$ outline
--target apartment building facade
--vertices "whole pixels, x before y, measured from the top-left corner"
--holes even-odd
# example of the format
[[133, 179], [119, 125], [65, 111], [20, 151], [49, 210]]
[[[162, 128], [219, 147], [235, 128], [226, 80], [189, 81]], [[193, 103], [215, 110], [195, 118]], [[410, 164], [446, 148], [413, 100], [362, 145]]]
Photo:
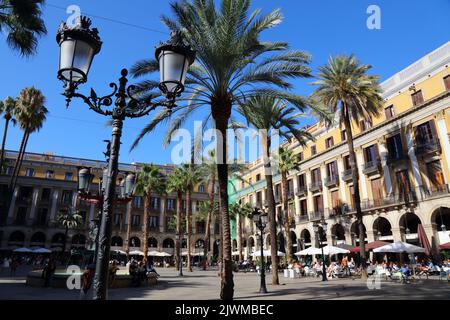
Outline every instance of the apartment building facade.
[[[21, 247], [43, 247], [60, 252], [64, 241], [64, 230], [57, 222], [58, 213], [75, 207], [82, 217], [82, 225], [68, 233], [67, 249], [92, 249], [94, 222], [100, 210], [97, 205], [81, 198], [77, 191], [77, 174], [80, 167], [90, 167], [95, 177], [92, 184], [94, 194], [98, 190], [101, 176], [107, 164], [101, 161], [55, 156], [51, 154], [26, 154], [12, 199], [12, 203], [8, 212], [6, 201], [7, 188], [18, 152], [7, 151], [6, 156], [6, 170], [4, 175], [0, 175], [0, 212], [7, 213], [3, 217], [0, 229], [0, 248], [6, 250]], [[176, 194], [161, 195], [153, 194], [148, 224], [150, 237], [143, 240], [143, 225], [144, 203], [142, 197], [136, 195], [129, 204], [115, 204], [113, 218], [113, 231], [111, 243], [112, 249], [124, 251], [129, 240], [130, 251], [143, 250], [144, 241], [148, 241], [150, 250], [163, 251], [172, 254], [178, 237], [175, 232], [176, 202]], [[208, 187], [206, 183], [196, 186], [192, 198], [192, 226], [191, 251], [194, 255], [203, 252], [205, 228], [205, 223], [196, 218], [201, 201], [208, 201]], [[211, 250], [218, 253], [219, 223], [214, 217], [211, 226]], [[123, 175], [127, 172], [139, 172], [141, 164], [119, 164], [119, 170]], [[168, 175], [174, 170], [175, 166], [160, 166], [161, 173]], [[127, 240], [127, 228], [131, 223], [131, 236]], [[183, 213], [186, 209], [186, 202], [183, 197]], [[183, 239], [182, 247], [186, 248], [186, 241]]]
[[[356, 153], [366, 242], [377, 240], [418, 243], [417, 227], [421, 223], [434, 250], [442, 243], [449, 242], [450, 212], [450, 41], [382, 83], [384, 106], [381, 116], [370, 121], [352, 124]], [[295, 153], [300, 164], [300, 171], [289, 173], [288, 190], [289, 213], [294, 252], [312, 246], [318, 246], [318, 239], [313, 230], [314, 222], [324, 218], [328, 226], [323, 244], [340, 244], [359, 245], [359, 232], [356, 221], [353, 199], [353, 186], [346, 133], [339, 125], [329, 128], [320, 122], [306, 129], [314, 136], [314, 141], [309, 142], [304, 148], [294, 141], [287, 141], [282, 145]], [[247, 183], [242, 182], [233, 196], [238, 200], [260, 207], [264, 205], [267, 187], [264, 178], [264, 170], [261, 159], [250, 164], [242, 176]], [[283, 252], [286, 232], [283, 226], [284, 214], [282, 210], [281, 177], [274, 175], [274, 186], [279, 246]], [[247, 219], [243, 222], [244, 228], [243, 245], [247, 256], [257, 248], [256, 231], [251, 221]], [[269, 235], [265, 236], [264, 244], [269, 247]]]

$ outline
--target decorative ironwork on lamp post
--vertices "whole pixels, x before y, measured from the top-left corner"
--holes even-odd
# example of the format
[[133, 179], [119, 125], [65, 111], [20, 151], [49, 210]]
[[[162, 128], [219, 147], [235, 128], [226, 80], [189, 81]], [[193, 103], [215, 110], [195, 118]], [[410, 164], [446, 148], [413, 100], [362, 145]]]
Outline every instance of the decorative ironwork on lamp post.
[[259, 208], [255, 208], [252, 214], [252, 219], [256, 226], [260, 231], [260, 236], [259, 240], [260, 244], [261, 264], [260, 286], [260, 290], [259, 293], [263, 293], [264, 294], [268, 292], [266, 287], [265, 274], [264, 251], [264, 247], [263, 249], [264, 243], [263, 239], [264, 237], [264, 230], [266, 227], [268, 222], [268, 218], [267, 214], [263, 212]]
[[111, 117], [113, 121], [112, 137], [110, 143], [109, 162], [104, 182], [105, 190], [99, 236], [99, 249], [97, 255], [96, 269], [94, 281], [94, 300], [107, 300], [108, 271], [112, 225], [112, 213], [116, 190], [116, 181], [118, 173], [118, 162], [123, 123], [126, 118], [137, 118], [145, 116], [158, 107], [165, 107], [170, 110], [175, 104], [175, 100], [184, 90], [184, 82], [188, 68], [195, 61], [195, 53], [189, 46], [185, 45], [180, 33], [173, 33], [171, 40], [157, 47], [155, 55], [160, 67], [161, 79], [159, 87], [166, 99], [162, 101], [152, 101], [153, 97], [142, 99], [134, 96], [138, 88], [133, 85], [127, 86], [128, 81], [127, 76], [129, 71], [122, 69], [119, 84], [111, 83], [110, 87], [114, 90], [111, 94], [101, 97], [92, 89], [88, 97], [77, 92], [79, 85], [87, 82], [87, 77], [95, 55], [100, 52], [102, 44], [97, 28], [91, 29], [91, 20], [86, 17], [79, 17], [74, 27], [69, 27], [66, 23], [62, 23], [58, 31], [56, 39], [60, 48], [58, 79], [64, 83], [66, 101], [68, 107], [72, 98], [81, 98], [90, 109], [99, 114]]
[[325, 261], [325, 257], [323, 247], [323, 243], [322, 239], [323, 235], [326, 235], [327, 225], [326, 220], [322, 220], [319, 222], [314, 223], [313, 227], [317, 237], [318, 237], [321, 249], [322, 259], [322, 281], [327, 281], [326, 268]]

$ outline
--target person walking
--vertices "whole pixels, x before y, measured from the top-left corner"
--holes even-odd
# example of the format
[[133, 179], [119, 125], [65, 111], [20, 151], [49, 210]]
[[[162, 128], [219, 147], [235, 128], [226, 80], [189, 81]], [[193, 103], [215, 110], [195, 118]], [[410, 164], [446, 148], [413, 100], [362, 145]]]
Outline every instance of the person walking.
[[56, 266], [54, 261], [51, 257], [51, 259], [49, 259], [44, 269], [44, 287], [49, 287], [51, 279], [56, 269]]
[[349, 269], [348, 266], [348, 261], [347, 256], [344, 256], [341, 262], [341, 266], [345, 276], [346, 276], [346, 277], [350, 275]]
[[93, 264], [89, 264], [86, 268], [82, 276], [81, 281], [80, 300], [87, 300], [90, 298], [89, 295], [89, 291], [92, 285], [93, 279], [95, 275], [95, 265]]

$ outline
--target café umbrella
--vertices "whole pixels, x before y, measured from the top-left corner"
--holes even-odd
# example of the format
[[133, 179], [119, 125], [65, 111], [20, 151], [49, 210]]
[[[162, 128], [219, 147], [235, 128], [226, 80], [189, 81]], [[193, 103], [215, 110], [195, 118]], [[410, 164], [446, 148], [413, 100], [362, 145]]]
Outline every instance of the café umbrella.
[[23, 247], [24, 248], [19, 248], [14, 250], [13, 252], [18, 253], [32, 253], [34, 252], [30, 249]]
[[426, 250], [424, 248], [417, 246], [404, 242], [399, 241], [394, 243], [390, 244], [374, 249], [375, 254], [376, 253], [425, 253]]
[[[265, 257], [270, 257], [271, 255], [271, 251], [269, 250], [264, 250], [263, 255]], [[261, 256], [261, 252], [259, 251], [257, 252], [255, 252], [251, 255], [254, 257], [259, 257]], [[280, 257], [286, 256], [284, 255], [286, 254], [280, 251], [278, 251], [277, 254]]]
[[36, 248], [38, 249], [34, 249], [33, 252], [34, 253], [43, 254], [47, 254], [52, 253], [52, 251], [48, 249], [44, 248]]

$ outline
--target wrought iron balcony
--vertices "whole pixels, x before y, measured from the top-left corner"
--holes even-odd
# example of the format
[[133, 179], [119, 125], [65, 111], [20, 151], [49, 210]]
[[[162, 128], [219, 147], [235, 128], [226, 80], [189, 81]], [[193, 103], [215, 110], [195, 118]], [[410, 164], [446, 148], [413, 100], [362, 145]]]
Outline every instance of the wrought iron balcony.
[[331, 187], [335, 187], [339, 185], [339, 176], [337, 175], [333, 175], [335, 176], [330, 176], [326, 177], [325, 184], [325, 186], [329, 188]]
[[435, 153], [441, 154], [441, 147], [439, 138], [434, 138], [427, 141], [416, 141], [415, 148], [415, 152], [417, 156], [424, 156], [428, 154]]
[[308, 196], [307, 195], [307, 187], [305, 186], [299, 186], [296, 190], [296, 195], [300, 197]]
[[404, 152], [400, 153], [402, 154], [388, 154], [386, 161], [386, 164], [389, 165], [395, 165], [400, 163], [409, 159], [408, 155]]
[[323, 210], [320, 210], [312, 212], [309, 213], [310, 221], [313, 221], [322, 220], [320, 219], [324, 218], [324, 212]]
[[295, 217], [296, 221], [296, 223], [303, 223], [309, 221], [309, 219], [308, 214], [302, 214], [300, 215]]
[[352, 169], [346, 169], [348, 170], [344, 170], [342, 173], [343, 180], [346, 182], [351, 181], [353, 180], [352, 171]]
[[366, 162], [364, 166], [363, 173], [367, 175], [375, 174], [380, 173], [381, 169], [381, 164], [379, 160], [373, 160], [375, 161]]
[[313, 192], [317, 192], [322, 190], [322, 181], [313, 181], [309, 186], [310, 191]]

